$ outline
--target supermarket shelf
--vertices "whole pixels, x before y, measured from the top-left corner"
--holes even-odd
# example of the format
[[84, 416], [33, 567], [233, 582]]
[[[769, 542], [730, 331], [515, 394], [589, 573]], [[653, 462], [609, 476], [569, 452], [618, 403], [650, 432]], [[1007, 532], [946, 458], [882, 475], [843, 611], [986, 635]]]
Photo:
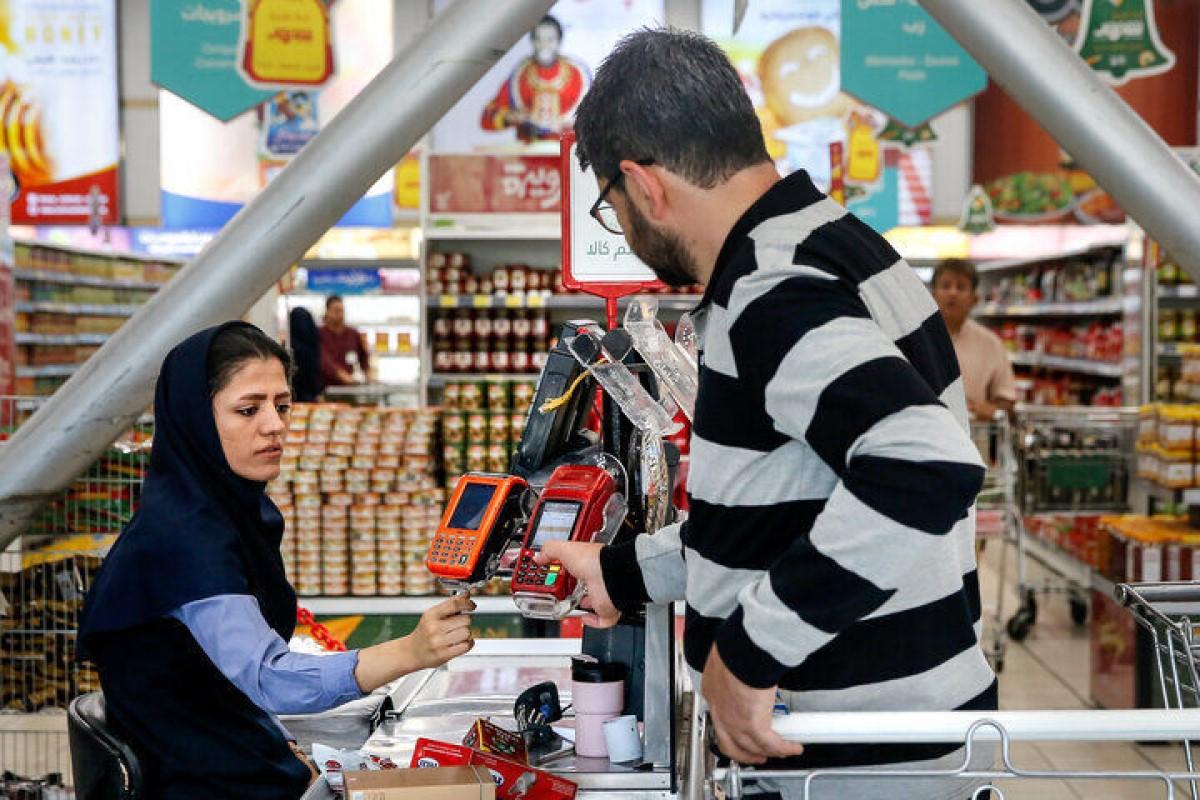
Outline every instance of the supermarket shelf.
[[[447, 308], [509, 309], [539, 308], [581, 310], [603, 309], [605, 304], [603, 299], [588, 294], [559, 294], [547, 295], [534, 293], [530, 294], [490, 295], [483, 294], [469, 295], [457, 295], [443, 294], [427, 298], [427, 305], [432, 308]], [[700, 295], [658, 295], [659, 309], [665, 311], [690, 311], [700, 302]], [[622, 308], [628, 304], [626, 300], [618, 303]]]
[[1126, 242], [1124, 237], [1086, 247], [1069, 248], [1053, 254], [1031, 258], [1003, 259], [991, 261], [981, 261], [976, 264], [977, 272], [981, 274], [1004, 271], [1015, 270], [1049, 262], [1073, 258], [1112, 249], [1122, 248]]
[[1101, 300], [1078, 302], [1026, 304], [1008, 304], [987, 303], [976, 308], [974, 315], [984, 317], [1046, 317], [1091, 316], [1119, 314], [1124, 310], [1121, 298], [1114, 297]]
[[[1196, 348], [1196, 345], [1183, 345], [1174, 342], [1170, 343], [1159, 343], [1158, 348], [1158, 355], [1162, 358], [1173, 358], [1175, 359], [1182, 358], [1184, 348]], [[1200, 348], [1196, 351], [1200, 354]]]
[[62, 365], [24, 366], [16, 366], [16, 374], [18, 378], [61, 377], [68, 377], [78, 370], [80, 365], [76, 364], [66, 364]]
[[414, 258], [313, 258], [300, 260], [299, 266], [308, 269], [345, 269], [358, 268], [375, 270], [380, 269], [420, 269], [420, 262]]
[[63, 272], [29, 270], [25, 269], [13, 269], [14, 279], [24, 281], [118, 289], [156, 291], [165, 284], [107, 278]]
[[538, 378], [538, 373], [433, 373], [429, 379], [429, 385], [434, 386], [443, 386], [450, 383], [493, 381], [516, 381], [535, 382]]
[[40, 312], [80, 315], [131, 317], [138, 309], [138, 306], [128, 305], [102, 304], [81, 304], [35, 301], [31, 302], [19, 302], [14, 305], [17, 312], [34, 313]]
[[[1134, 477], [1134, 491], [1130, 494], [1142, 496], [1138, 499], [1153, 499], [1160, 503], [1171, 505], [1179, 504], [1182, 500], [1184, 489], [1173, 489], [1163, 486], [1155, 481], [1140, 477]], [[1135, 503], [1135, 510], [1138, 504]]]
[[[317, 615], [354, 614], [379, 615], [417, 615], [448, 598], [442, 596], [433, 596], [357, 597], [299, 597], [299, 605]], [[519, 614], [510, 596], [481, 596], [473, 598], [477, 606], [476, 614]]]
[[17, 332], [14, 337], [17, 345], [60, 345], [64, 346], [77, 345], [102, 345], [110, 338], [110, 334], [51, 334], [25, 333]]
[[1181, 305], [1191, 307], [1195, 307], [1200, 304], [1200, 286], [1194, 285], [1185, 285], [1181, 286], [1158, 287], [1158, 298], [1161, 303], [1169, 306], [1174, 305]]
[[481, 214], [462, 214], [454, 215], [432, 214], [423, 229], [424, 237], [428, 240], [557, 241], [561, 239], [561, 215], [555, 212], [547, 213]]
[[1011, 353], [1010, 357], [1013, 364], [1017, 366], [1049, 368], [1089, 375], [1111, 378], [1120, 378], [1124, 372], [1120, 363], [1110, 363], [1084, 359], [1075, 359], [1037, 353]]
[[14, 244], [42, 248], [58, 251], [113, 260], [124, 260], [155, 263], [173, 264], [182, 266], [187, 261], [181, 258], [160, 256], [149, 254], [82, 247], [55, 242], [19, 237], [13, 237]]

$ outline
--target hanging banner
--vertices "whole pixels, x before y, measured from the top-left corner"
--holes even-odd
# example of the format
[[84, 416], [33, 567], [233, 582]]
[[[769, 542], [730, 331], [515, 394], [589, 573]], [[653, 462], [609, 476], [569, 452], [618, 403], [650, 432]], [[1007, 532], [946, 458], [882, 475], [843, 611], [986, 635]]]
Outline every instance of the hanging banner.
[[[171, 92], [160, 92], [159, 113], [160, 135], [161, 215], [164, 228], [221, 228], [277, 174], [393, 57], [391, 5], [368, 0], [338, 0], [331, 8], [334, 46], [340, 55], [336, 73], [321, 89], [288, 90], [266, 93], [261, 104], [224, 122]], [[390, 227], [395, 178], [389, 170], [338, 224], [347, 226]]]
[[946, 31], [913, 0], [841, 0], [842, 19], [841, 80], [843, 89], [865, 103], [885, 112], [907, 126], [916, 126], [983, 90], [987, 84], [987, 74]]
[[[496, 63], [435, 126], [430, 137], [433, 153], [456, 153], [512, 151], [514, 147], [533, 147], [541, 152], [558, 154], [560, 133], [571, 128], [576, 108], [591, 84], [592, 73], [621, 37], [641, 27], [664, 23], [664, 0], [560, 0], [540, 22]], [[451, 0], [434, 0], [435, 14], [449, 5]]]
[[71, 224], [118, 222], [118, 163], [120, 154], [115, 6], [113, 0], [7, 0], [7, 14], [0, 14], [0, 47], [5, 53], [0, 72], [0, 150], [8, 154], [16, 191], [12, 196], [12, 218], [16, 223]]
[[428, 158], [430, 212], [436, 214], [488, 213], [544, 213], [560, 211], [562, 199], [562, 179], [558, 157], [538, 155], [493, 156], [485, 155], [435, 155]]
[[1161, 41], [1155, 20], [1153, 0], [1085, 0], [1081, 23], [1081, 33], [1076, 42], [1075, 49], [1084, 60], [1111, 84], [1119, 86], [1132, 79], [1151, 76], [1167, 72], [1174, 66], [1175, 56]]
[[318, 86], [326, 82], [334, 73], [333, 48], [328, 0], [244, 0], [247, 15], [242, 26], [241, 53], [241, 71], [248, 83], [268, 87], [293, 86]]
[[151, 45], [151, 80], [158, 86], [179, 96], [220, 120], [226, 121], [267, 100], [274, 92], [249, 85], [238, 70], [239, 52], [243, 18], [242, 0], [154, 0], [150, 5]]

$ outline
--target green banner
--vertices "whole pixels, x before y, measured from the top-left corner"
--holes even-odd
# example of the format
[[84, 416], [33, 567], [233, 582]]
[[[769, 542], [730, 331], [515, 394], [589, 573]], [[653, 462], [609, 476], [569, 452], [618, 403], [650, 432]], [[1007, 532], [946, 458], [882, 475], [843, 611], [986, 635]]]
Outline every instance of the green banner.
[[867, 104], [882, 110], [906, 126], [915, 127], [984, 89], [987, 81], [986, 73], [946, 31], [913, 0], [842, 0], [841, 89]]
[[1077, 39], [1076, 50], [1087, 63], [1114, 85], [1120, 85], [1131, 79], [1159, 74], [1168, 71], [1174, 66], [1175, 57], [1162, 43], [1155, 23], [1152, 0], [1085, 0], [1082, 16], [1082, 35]]
[[239, 44], [243, 21], [243, 4], [241, 0], [153, 0], [150, 5], [151, 43], [151, 79], [157, 85], [178, 95], [221, 120], [226, 121], [268, 99], [274, 92], [250, 87], [238, 72]]

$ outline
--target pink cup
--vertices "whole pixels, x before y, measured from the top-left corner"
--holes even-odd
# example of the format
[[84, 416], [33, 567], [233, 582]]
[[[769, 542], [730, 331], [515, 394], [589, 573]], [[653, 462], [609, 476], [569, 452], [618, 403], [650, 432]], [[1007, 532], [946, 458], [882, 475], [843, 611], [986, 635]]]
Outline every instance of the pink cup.
[[575, 714], [575, 749], [578, 756], [592, 758], [605, 758], [608, 754], [603, 727], [604, 722], [619, 717], [623, 709], [624, 693], [623, 668], [619, 665], [574, 659], [572, 674], [572, 701]]

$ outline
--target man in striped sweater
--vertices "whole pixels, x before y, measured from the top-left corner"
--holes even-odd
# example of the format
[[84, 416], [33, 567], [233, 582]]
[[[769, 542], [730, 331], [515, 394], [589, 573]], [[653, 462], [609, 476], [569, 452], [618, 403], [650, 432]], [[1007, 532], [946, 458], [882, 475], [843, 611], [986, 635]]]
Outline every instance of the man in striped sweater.
[[[974, 551], [974, 501], [985, 472], [967, 432], [967, 411], [954, 350], [937, 308], [919, 279], [884, 239], [816, 189], [803, 171], [781, 179], [766, 152], [758, 120], [738, 76], [719, 48], [702, 36], [671, 30], [643, 30], [624, 39], [600, 68], [575, 120], [579, 157], [596, 175], [603, 195], [594, 214], [602, 225], [624, 233], [632, 249], [669, 285], [704, 284], [706, 294], [693, 314], [703, 344], [688, 484], [691, 512], [687, 521], [617, 546], [554, 543], [545, 549], [588, 586], [592, 624], [607, 625], [645, 601], [687, 600], [685, 655], [711, 711], [721, 752], [746, 764], [781, 758], [797, 768], [953, 761], [952, 746], [800, 746], [775, 736], [769, 724], [777, 690], [794, 711], [995, 709], [996, 680], [979, 646], [980, 603]], [[888, 783], [892, 796], [933, 797], [939, 784], [898, 786]], [[837, 797], [867, 797], [847, 785]]]

